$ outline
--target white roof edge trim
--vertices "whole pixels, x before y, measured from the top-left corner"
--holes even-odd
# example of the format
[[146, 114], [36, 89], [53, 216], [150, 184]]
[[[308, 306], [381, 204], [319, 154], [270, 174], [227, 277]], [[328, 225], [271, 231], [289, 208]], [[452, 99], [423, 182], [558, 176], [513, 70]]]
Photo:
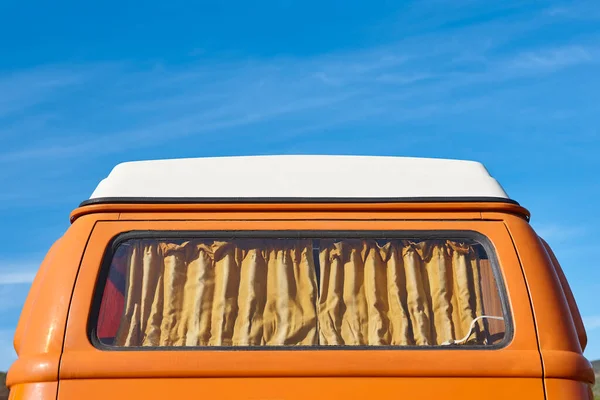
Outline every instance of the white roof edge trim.
[[170, 159], [126, 162], [116, 165], [108, 176], [99, 182], [89, 199], [110, 198], [223, 198], [298, 198], [364, 199], [375, 198], [498, 198], [509, 199], [507, 193], [480, 162], [472, 161], [429, 158], [370, 156], [284, 155], [280, 156], [247, 156]]

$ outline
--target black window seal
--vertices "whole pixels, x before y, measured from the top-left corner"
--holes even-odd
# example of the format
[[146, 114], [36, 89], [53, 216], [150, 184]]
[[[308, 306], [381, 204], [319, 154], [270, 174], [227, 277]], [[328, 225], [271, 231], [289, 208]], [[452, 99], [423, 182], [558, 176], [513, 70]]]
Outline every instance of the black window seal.
[[[188, 230], [138, 230], [122, 232], [112, 238], [105, 250], [97, 276], [86, 330], [90, 344], [100, 350], [113, 352], [128, 351], [140, 352], [149, 351], [285, 351], [312, 351], [365, 350], [373, 351], [382, 350], [408, 351], [412, 350], [435, 351], [445, 350], [449, 351], [458, 350], [464, 351], [499, 350], [506, 348], [513, 340], [514, 328], [507, 290], [493, 244], [488, 237], [474, 230], [442, 230], [307, 230], [298, 231], [290, 230], [222, 230], [210, 231]], [[501, 342], [491, 345], [440, 345], [422, 346], [412, 345], [402, 346], [386, 345], [378, 346], [364, 345], [356, 346], [352, 345], [302, 346], [293, 345], [273, 346], [146, 346], [142, 347], [112, 346], [101, 342], [97, 334], [97, 326], [102, 299], [113, 257], [117, 249], [123, 242], [134, 239], [147, 239], [164, 240], [185, 238], [196, 239], [243, 239], [247, 238], [284, 239], [389, 239], [448, 240], [463, 239], [472, 240], [483, 246], [488, 258], [496, 284], [504, 318], [505, 334]]]
[[101, 204], [211, 204], [233, 204], [246, 203], [250, 204], [303, 203], [333, 203], [337, 204], [342, 203], [362, 203], [366, 204], [371, 203], [430, 203], [504, 203], [520, 205], [517, 201], [509, 198], [497, 197], [466, 197], [401, 197], [403, 198], [385, 197], [343, 198], [321, 197], [274, 197], [270, 198], [256, 197], [149, 197], [102, 197], [89, 199], [80, 203], [79, 207]]

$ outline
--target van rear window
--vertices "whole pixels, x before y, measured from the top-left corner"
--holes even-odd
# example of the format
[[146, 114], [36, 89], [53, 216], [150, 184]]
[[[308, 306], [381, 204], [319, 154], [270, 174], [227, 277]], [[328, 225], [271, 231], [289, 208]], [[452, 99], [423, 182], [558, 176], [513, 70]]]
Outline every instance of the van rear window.
[[93, 337], [100, 345], [119, 348], [220, 347], [272, 347], [391, 346], [398, 347], [421, 346], [492, 346], [504, 340], [506, 329], [499, 287], [487, 252], [482, 244], [470, 239], [435, 238], [431, 239], [408, 238], [396, 239], [361, 238], [249, 238], [164, 237], [160, 238], [131, 238], [121, 241], [110, 255], [99, 289], [101, 300], [97, 309]]

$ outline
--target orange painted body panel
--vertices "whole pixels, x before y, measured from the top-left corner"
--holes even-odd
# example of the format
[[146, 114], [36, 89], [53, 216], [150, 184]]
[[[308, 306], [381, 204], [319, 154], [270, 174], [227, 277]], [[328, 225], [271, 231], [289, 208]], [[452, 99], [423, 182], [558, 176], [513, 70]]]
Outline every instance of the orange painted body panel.
[[[591, 365], [581, 354], [581, 338], [571, 315], [572, 306], [562, 290], [561, 280], [542, 244], [526, 220], [529, 212], [513, 204], [461, 203], [433, 204], [398, 203], [394, 204], [262, 204], [97, 205], [82, 207], [72, 213], [73, 225], [49, 253], [31, 289], [15, 338], [20, 357], [9, 372], [8, 383], [16, 388], [25, 387], [24, 383], [46, 382], [57, 387], [53, 394], [19, 399], [43, 398], [62, 399], [97, 398], [125, 399], [136, 398], [166, 398], [206, 396], [224, 399], [375, 398], [514, 399], [544, 399], [546, 389], [547, 398], [586, 399], [585, 389], [594, 381]], [[430, 349], [366, 350], [199, 350], [106, 351], [95, 348], [88, 338], [87, 324], [98, 273], [107, 245], [117, 234], [134, 230], [287, 230], [291, 231], [308, 230], [472, 230], [485, 235], [491, 242], [500, 265], [513, 326], [511, 340], [504, 348], [480, 350], [470, 349], [434, 350]], [[550, 395], [549, 389], [569, 395]]]
[[529, 289], [538, 331], [539, 344], [544, 365], [545, 377], [550, 378], [568, 378], [594, 383], [594, 375], [591, 363], [582, 356], [582, 350], [576, 326], [573, 320], [567, 298], [563, 291], [560, 279], [553, 266], [552, 261], [538, 237], [528, 224], [521, 219], [508, 216], [506, 221], [522, 264], [527, 266], [524, 270], [524, 276]]
[[420, 399], [502, 400], [519, 398], [524, 399], [543, 399], [540, 379], [448, 378], [385, 378], [377, 377], [355, 378], [330, 378], [245, 378], [159, 379], [145, 380], [141, 379], [113, 380], [110, 384], [103, 380], [66, 380], [60, 384], [59, 399], [75, 399], [79, 398], [88, 400], [123, 399], [173, 399], [204, 398], [224, 400], [245, 399], [260, 400], [351, 399], [376, 399], [380, 400], [395, 399]]
[[41, 382], [39, 383], [34, 383], [20, 384], [16, 385], [11, 388], [9, 400], [17, 400], [40, 399], [55, 399], [58, 392], [58, 382]]
[[565, 276], [559, 263], [554, 253], [547, 243], [542, 238], [542, 242], [548, 253], [548, 255], [551, 259], [554, 265], [554, 267], [559, 278], [561, 285], [569, 306], [570, 312], [574, 322], [576, 331], [578, 336], [581, 350], [585, 350], [587, 343], [587, 337], [584, 325], [575, 300]]
[[7, 376], [7, 384], [11, 386], [17, 383], [50, 382], [57, 381], [68, 311], [79, 266], [89, 234], [96, 222], [96, 218], [81, 218], [73, 224], [49, 251], [36, 276], [25, 304], [15, 333], [14, 346], [18, 356], [17, 360], [11, 367]]
[[402, 218], [414, 219], [414, 217], [429, 219], [480, 219], [482, 212], [499, 212], [518, 215], [529, 218], [529, 211], [518, 205], [507, 203], [407, 203], [355, 203], [351, 204], [337, 203], [234, 204], [104, 204], [90, 205], [76, 209], [71, 214], [71, 222], [85, 214], [117, 212], [124, 214], [133, 219], [145, 218], [156, 219], [174, 218], [179, 220], [183, 216], [201, 220], [203, 213], [211, 213], [211, 218], [222, 214], [227, 219], [236, 219], [236, 213], [245, 213], [259, 219], [264, 219], [266, 215], [277, 218], [282, 213], [288, 212], [292, 216], [304, 211], [309, 215], [318, 215], [318, 218], [329, 219], [329, 216], [343, 214], [345, 219], [352, 219], [361, 213], [365, 213], [378, 215], [385, 212], [402, 213]]
[[547, 400], [577, 399], [594, 400], [592, 386], [592, 384], [564, 379], [552, 379], [546, 379], [545, 383], [548, 395]]
[[[513, 319], [516, 327], [514, 336], [507, 348], [502, 350], [454, 350], [450, 351], [414, 350], [320, 350], [211, 351], [178, 350], [171, 351], [102, 351], [94, 348], [87, 338], [87, 321], [99, 265], [108, 242], [121, 232], [139, 230], [294, 230], [458, 230], [476, 230], [491, 238], [494, 242], [500, 263], [518, 265], [511, 241], [503, 224], [498, 222], [446, 221], [308, 221], [300, 214], [297, 220], [280, 221], [110, 221], [98, 223], [90, 239], [89, 247], [82, 262], [70, 312], [60, 378], [128, 377], [187, 376], [191, 377], [210, 376], [431, 376], [512, 376], [541, 377], [541, 367], [530, 306], [513, 308]], [[520, 269], [509, 268], [503, 271], [512, 304], [527, 304], [529, 300]]]

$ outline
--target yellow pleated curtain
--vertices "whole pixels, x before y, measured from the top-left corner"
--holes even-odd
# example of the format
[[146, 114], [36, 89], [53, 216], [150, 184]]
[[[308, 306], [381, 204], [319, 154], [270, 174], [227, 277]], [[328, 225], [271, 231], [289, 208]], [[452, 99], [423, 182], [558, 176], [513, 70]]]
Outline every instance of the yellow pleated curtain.
[[[113, 263], [125, 263], [126, 279], [125, 304], [114, 346], [176, 346], [371, 345], [439, 345], [446, 341], [460, 339], [468, 333], [474, 318], [483, 314], [485, 299], [497, 316], [501, 313], [492, 276], [471, 246], [454, 241], [430, 240], [418, 242], [399, 240], [382, 243], [374, 240], [320, 240], [316, 256], [310, 239], [288, 239], [187, 240], [179, 243], [147, 239], [130, 241]], [[479, 320], [471, 340], [481, 342], [485, 322]], [[317, 284], [316, 265], [321, 269]], [[483, 273], [487, 282], [481, 283]]]

